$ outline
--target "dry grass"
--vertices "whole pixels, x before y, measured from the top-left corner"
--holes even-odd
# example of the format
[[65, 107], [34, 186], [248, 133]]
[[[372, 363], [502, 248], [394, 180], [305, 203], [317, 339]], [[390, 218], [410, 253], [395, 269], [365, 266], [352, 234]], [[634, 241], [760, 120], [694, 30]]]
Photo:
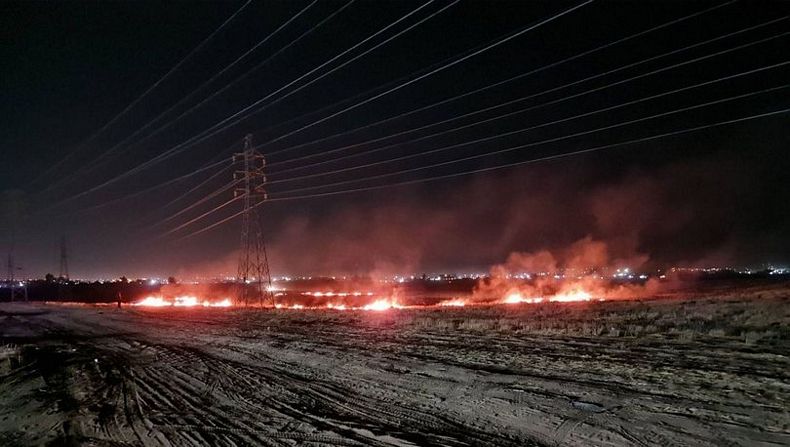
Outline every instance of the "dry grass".
[[778, 290], [746, 291], [733, 291], [721, 293], [717, 296], [698, 296], [659, 298], [647, 300], [577, 303], [554, 303], [483, 307], [470, 307], [413, 313], [403, 324], [417, 330], [452, 332], [497, 332], [509, 334], [523, 334], [569, 336], [641, 337], [650, 336], [687, 340], [716, 338], [734, 340], [749, 344], [762, 344], [781, 345], [790, 341], [790, 290], [783, 288]]

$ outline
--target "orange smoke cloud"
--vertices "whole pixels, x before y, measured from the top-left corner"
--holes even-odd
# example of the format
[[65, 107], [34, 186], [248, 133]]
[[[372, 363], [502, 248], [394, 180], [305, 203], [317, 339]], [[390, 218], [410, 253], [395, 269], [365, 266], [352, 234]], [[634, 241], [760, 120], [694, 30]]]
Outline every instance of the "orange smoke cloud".
[[[554, 253], [544, 249], [533, 253], [516, 252], [509, 255], [506, 262], [491, 268], [491, 277], [481, 281], [475, 289], [472, 301], [478, 303], [503, 303], [508, 304], [550, 302], [564, 302], [634, 298], [655, 293], [659, 283], [653, 280], [641, 284], [631, 283], [612, 283], [609, 272], [616, 271], [617, 266], [611, 259], [608, 243], [587, 236]], [[627, 267], [638, 268], [648, 257], [640, 254], [632, 254], [626, 257], [632, 260], [642, 261]]]

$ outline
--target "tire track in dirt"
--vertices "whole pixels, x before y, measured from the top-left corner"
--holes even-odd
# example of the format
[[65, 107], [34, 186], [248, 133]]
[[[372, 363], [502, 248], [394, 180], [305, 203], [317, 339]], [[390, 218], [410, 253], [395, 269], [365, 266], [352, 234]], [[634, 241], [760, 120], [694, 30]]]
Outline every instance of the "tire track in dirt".
[[[405, 431], [425, 432], [437, 437], [452, 437], [465, 440], [476, 439], [481, 443], [497, 443], [501, 445], [525, 445], [529, 440], [514, 441], [497, 435], [476, 430], [462, 423], [443, 416], [438, 416], [422, 409], [404, 407], [402, 402], [395, 399], [386, 399], [383, 395], [363, 396], [358, 391], [366, 386], [373, 391], [382, 385], [378, 383], [367, 383], [359, 378], [348, 380], [336, 377], [330, 377], [317, 373], [314, 369], [297, 371], [295, 365], [282, 363], [268, 357], [263, 365], [250, 366], [236, 361], [221, 360], [201, 351], [201, 355], [213, 357], [213, 360], [224, 364], [227, 369], [239, 371], [247, 377], [261, 376], [301, 397], [297, 405], [308, 403], [303, 410], [312, 410], [323, 417], [327, 414], [337, 414], [338, 418], [347, 423], [350, 416], [369, 426], [372, 421], [376, 421], [376, 425], [388, 426], [396, 435], [404, 435]], [[425, 441], [421, 436], [417, 441]]]
[[[619, 390], [622, 394], [623, 390], [619, 384], [608, 383], [604, 382], [603, 384], [608, 391]], [[549, 376], [543, 375], [539, 377], [544, 380], [549, 380], [560, 383], [568, 380], [563, 377]], [[599, 385], [602, 383], [596, 382], [587, 382], [577, 381], [583, 386]], [[353, 386], [350, 388], [360, 388], [360, 382], [359, 378], [355, 378]], [[325, 377], [313, 374], [312, 379], [315, 380], [325, 380]], [[281, 365], [277, 368], [288, 368], [292, 370], [294, 365], [290, 364]], [[333, 377], [334, 382], [340, 382], [345, 387], [350, 386], [342, 382], [343, 381]], [[469, 368], [469, 365], [461, 363], [455, 363], [456, 366]], [[510, 374], [514, 373], [511, 371], [496, 370], [496, 372]], [[636, 395], [640, 395], [643, 390], [630, 390]], [[666, 399], [674, 400], [675, 396], [661, 395]], [[471, 369], [481, 369], [486, 370], [478, 365], [474, 365]], [[348, 410], [341, 406], [339, 411], [346, 411]], [[440, 363], [447, 359], [435, 359]], [[397, 418], [397, 415], [385, 415], [385, 416]], [[362, 405], [365, 403], [354, 402], [358, 405]], [[622, 436], [627, 437], [630, 435], [622, 434]], [[617, 431], [616, 427], [611, 430]], [[445, 362], [445, 364], [451, 363], [453, 362]], [[367, 410], [371, 412], [376, 410]], [[327, 397], [324, 398], [326, 401]]]
[[[145, 384], [153, 391], [153, 395], [167, 395], [175, 405], [168, 409], [159, 409], [155, 418], [149, 418], [154, 426], [160, 431], [170, 425], [198, 425], [206, 430], [191, 431], [190, 436], [199, 437], [200, 444], [216, 444], [219, 440], [212, 432], [213, 428], [226, 426], [241, 429], [245, 428], [237, 420], [214, 406], [204, 396], [201, 389], [207, 387], [205, 383], [199, 382], [195, 379], [191, 381], [184, 377], [184, 373], [178, 368], [171, 367], [165, 363], [153, 368], [148, 368], [139, 375], [138, 382]], [[265, 440], [247, 436], [236, 436], [241, 443], [266, 445]], [[242, 431], [238, 431], [234, 434], [239, 435]]]
[[[409, 314], [393, 313], [370, 318], [354, 314], [251, 312], [204, 313], [194, 312], [117, 312], [110, 319], [82, 310], [30, 318], [45, 318], [47, 338], [60, 337], [61, 325], [78, 329], [86, 346], [94, 346], [101, 370], [96, 380], [75, 379], [74, 387], [100, 390], [88, 401], [119, 409], [83, 439], [96, 443], [160, 445], [362, 445], [389, 446], [400, 443], [455, 446], [486, 445], [712, 445], [778, 445], [789, 438], [785, 408], [789, 360], [774, 346], [728, 345], [718, 338], [678, 342], [666, 338], [580, 337], [437, 330], [409, 327]], [[112, 384], [115, 374], [112, 364], [123, 370], [121, 385]], [[586, 406], [606, 408], [605, 412], [578, 410]]]
[[[205, 364], [211, 368], [222, 368], [217, 374], [230, 378], [240, 379], [243, 386], [242, 391], [247, 391], [254, 395], [261, 393], [248, 388], [252, 385], [259, 389], [262, 382], [251, 383], [249, 378], [256, 376], [249, 371], [245, 378], [236, 368], [228, 368], [226, 364], [214, 361], [211, 357], [198, 355], [193, 350], [179, 347], [157, 345], [158, 349], [164, 353], [160, 358], [170, 360], [176, 366], [188, 364], [199, 358]], [[203, 423], [199, 426], [204, 428], [206, 432], [214, 432], [223, 431], [234, 434], [253, 433], [259, 433], [267, 437], [269, 433], [275, 434], [270, 430], [258, 430], [243, 424], [234, 424], [235, 418], [224, 418], [224, 414], [209, 410], [203, 419], [212, 421], [208, 424]], [[176, 375], [171, 378], [176, 380], [163, 385], [164, 381], [161, 377], [151, 375], [149, 370], [149, 376], [145, 382], [150, 387], [156, 387], [159, 391], [153, 390], [153, 394], [161, 394], [174, 391], [182, 395], [192, 396], [199, 395], [201, 386], [194, 386], [186, 382]], [[263, 410], [271, 412], [271, 407], [253, 404], [250, 400], [246, 399], [234, 400], [234, 404], [241, 403], [249, 407], [246, 411], [247, 415], [247, 421], [253, 421], [260, 418]], [[290, 418], [286, 415], [278, 415], [283, 420], [301, 416], [298, 411], [290, 409], [285, 410], [290, 413]], [[168, 422], [164, 421], [159, 425], [166, 426], [188, 425]], [[191, 402], [193, 411], [196, 404], [194, 398]], [[231, 388], [237, 386], [231, 382], [227, 387]], [[274, 405], [280, 410], [284, 409], [282, 405]], [[257, 439], [257, 443], [262, 444], [264, 439]], [[162, 386], [169, 387], [165, 391]], [[209, 384], [203, 383], [203, 388]], [[301, 435], [294, 434], [294, 438]], [[241, 396], [241, 391], [236, 395]], [[190, 427], [195, 428], [194, 423]], [[250, 443], [249, 438], [245, 442]], [[242, 408], [233, 408], [237, 410]]]

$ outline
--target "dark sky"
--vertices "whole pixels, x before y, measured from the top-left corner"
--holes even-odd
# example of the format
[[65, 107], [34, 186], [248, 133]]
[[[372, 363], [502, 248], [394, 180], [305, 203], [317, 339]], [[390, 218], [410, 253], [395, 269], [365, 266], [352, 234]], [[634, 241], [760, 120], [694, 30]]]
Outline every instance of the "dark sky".
[[[585, 237], [606, 242], [612, 259], [645, 266], [786, 263], [790, 257], [790, 187], [788, 183], [790, 122], [786, 113], [593, 152], [474, 174], [421, 182], [436, 177], [619, 143], [789, 108], [790, 53], [789, 20], [777, 20], [790, 13], [790, 2], [733, 2], [694, 17], [484, 91], [356, 132], [351, 130], [528, 72], [725, 2], [629, 2], [597, 1], [406, 87], [260, 148], [269, 158], [272, 202], [262, 208], [273, 270], [277, 274], [485, 270], [517, 251], [560, 250]], [[240, 210], [237, 202], [174, 234], [161, 234], [231, 198], [229, 190], [167, 222], [161, 221], [231, 181], [230, 169], [175, 203], [168, 203], [227, 166], [222, 165], [149, 192], [139, 192], [229, 156], [247, 132], [259, 145], [316, 121], [573, 6], [572, 2], [462, 1], [326, 77], [166, 159], [98, 189], [92, 189], [173, 148], [282, 87], [427, 2], [388, 2], [357, 0], [283, 52], [279, 50], [348, 3], [320, 0], [253, 52], [168, 112], [161, 115], [308, 5], [307, 1], [253, 2], [126, 112], [121, 113], [245, 3], [239, 2], [3, 2], [0, 6], [0, 172], [2, 253], [11, 251], [26, 277], [58, 271], [60, 235], [67, 236], [72, 277], [233, 275], [240, 225], [237, 219], [189, 239], [178, 238]], [[270, 99], [277, 99], [451, 3], [436, 0], [384, 33]], [[298, 196], [411, 181], [415, 184], [308, 198]], [[521, 149], [409, 172], [404, 171], [521, 145]], [[584, 116], [579, 115], [714, 80], [706, 85]], [[488, 107], [492, 109], [414, 132], [406, 132]], [[687, 107], [692, 109], [626, 125], [617, 124]], [[523, 132], [464, 145], [459, 144], [531, 127]], [[563, 86], [610, 70], [614, 72], [569, 86]], [[493, 107], [528, 95], [533, 97], [500, 107]], [[683, 49], [731, 33], [729, 37]], [[198, 107], [193, 106], [230, 84]], [[574, 137], [569, 135], [614, 126]]]

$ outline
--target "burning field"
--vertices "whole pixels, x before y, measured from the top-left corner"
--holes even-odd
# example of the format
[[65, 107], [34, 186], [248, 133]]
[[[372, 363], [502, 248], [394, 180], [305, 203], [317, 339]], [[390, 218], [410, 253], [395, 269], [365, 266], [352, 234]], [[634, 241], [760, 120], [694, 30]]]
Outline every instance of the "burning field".
[[218, 307], [184, 298], [158, 306], [105, 306], [3, 305], [0, 328], [0, 445], [361, 445], [384, 446], [435, 445], [555, 446], [559, 445], [648, 446], [774, 446], [790, 444], [790, 359], [790, 287], [777, 283], [734, 288], [723, 285], [666, 293], [660, 297], [625, 300], [599, 296], [593, 289], [561, 288], [550, 294], [535, 294], [536, 283], [527, 281], [498, 297], [501, 303], [482, 304], [484, 291], [478, 288], [458, 299], [449, 294], [429, 302], [405, 295], [381, 296], [378, 291], [301, 291], [292, 293], [286, 309], [265, 310]]
[[[445, 285], [455, 286], [446, 290], [424, 287], [425, 280], [416, 282], [423, 285], [422, 289], [412, 287], [415, 281], [375, 281], [370, 279], [333, 281], [322, 283], [274, 285], [267, 287], [266, 291], [257, 292], [259, 299], [246, 302], [233, 302], [228, 295], [239, 295], [238, 291], [218, 286], [169, 284], [163, 287], [160, 294], [147, 296], [135, 302], [134, 306], [151, 307], [228, 307], [235, 306], [286, 309], [379, 310], [413, 308], [484, 306], [507, 304], [537, 304], [547, 302], [578, 302], [635, 299], [650, 297], [675, 287], [664, 275], [651, 278], [644, 274], [637, 274], [627, 267], [615, 268], [610, 266], [625, 260], [611, 259], [607, 243], [586, 237], [555, 254], [545, 251], [533, 253], [512, 252], [505, 263], [493, 267], [489, 275], [473, 279], [435, 277], [441, 288]], [[255, 282], [243, 286], [252, 289], [256, 287]]]

